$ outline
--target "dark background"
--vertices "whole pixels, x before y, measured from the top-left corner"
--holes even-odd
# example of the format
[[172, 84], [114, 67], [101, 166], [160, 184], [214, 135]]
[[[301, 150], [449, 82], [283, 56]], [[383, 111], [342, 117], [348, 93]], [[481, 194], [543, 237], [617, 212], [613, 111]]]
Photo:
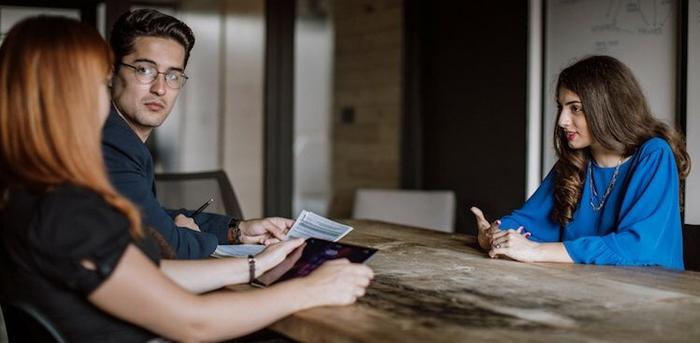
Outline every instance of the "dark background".
[[453, 189], [457, 194], [456, 230], [470, 229], [475, 234], [473, 216], [467, 211], [470, 206], [478, 206], [492, 219], [508, 213], [522, 204], [525, 196], [526, 118], [527, 71], [528, 1], [492, 2], [443, 2], [407, 0], [405, 4], [406, 18], [405, 62], [406, 67], [402, 167], [402, 187], [420, 189]]

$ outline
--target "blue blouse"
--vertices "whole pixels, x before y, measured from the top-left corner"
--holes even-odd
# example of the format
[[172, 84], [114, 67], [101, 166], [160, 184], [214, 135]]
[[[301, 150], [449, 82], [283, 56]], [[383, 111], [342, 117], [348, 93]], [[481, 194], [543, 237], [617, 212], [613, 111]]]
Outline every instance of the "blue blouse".
[[[668, 143], [659, 137], [647, 140], [634, 155], [620, 166], [617, 179], [602, 208], [596, 212], [591, 205], [591, 195], [590, 178], [587, 171], [582, 197], [571, 222], [562, 229], [550, 216], [554, 205], [553, 192], [555, 171], [551, 171], [538, 189], [522, 207], [501, 219], [501, 229], [513, 229], [522, 226], [533, 235], [529, 239], [542, 242], [562, 242], [574, 263], [642, 266], [655, 265], [673, 269], [683, 270], [683, 248], [679, 201], [679, 178], [674, 155]], [[592, 163], [593, 182], [600, 200], [612, 178], [615, 168], [604, 168]]]

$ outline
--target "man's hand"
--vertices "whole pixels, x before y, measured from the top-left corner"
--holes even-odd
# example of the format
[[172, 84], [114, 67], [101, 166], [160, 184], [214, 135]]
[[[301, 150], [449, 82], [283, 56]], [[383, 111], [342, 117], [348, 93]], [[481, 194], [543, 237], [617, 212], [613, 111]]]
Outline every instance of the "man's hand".
[[181, 227], [187, 228], [195, 231], [200, 232], [200, 229], [193, 219], [182, 214], [178, 214], [175, 218], [174, 221], [176, 226]]
[[242, 221], [238, 224], [241, 234], [240, 239], [240, 243], [247, 244], [262, 244], [267, 245], [279, 242], [284, 240], [287, 238], [286, 234], [293, 224], [294, 220], [278, 217], [271, 217], [269, 218], [257, 219]]

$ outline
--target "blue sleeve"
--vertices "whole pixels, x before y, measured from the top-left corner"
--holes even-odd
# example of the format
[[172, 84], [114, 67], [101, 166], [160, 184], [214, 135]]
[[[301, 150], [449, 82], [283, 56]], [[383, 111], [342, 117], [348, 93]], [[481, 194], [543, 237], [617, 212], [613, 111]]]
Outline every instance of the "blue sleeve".
[[559, 224], [550, 219], [550, 214], [553, 208], [554, 171], [552, 169], [536, 191], [525, 203], [521, 208], [502, 218], [501, 219], [501, 229], [516, 229], [522, 225], [525, 231], [532, 233], [531, 240], [545, 242], [554, 242], [559, 240]]
[[142, 213], [144, 224], [152, 227], [158, 231], [175, 251], [177, 259], [199, 259], [208, 257], [217, 248], [218, 238], [214, 234], [194, 231], [186, 228], [177, 227], [172, 219], [160, 205], [153, 193], [152, 186], [148, 181], [149, 179], [141, 163], [128, 155], [117, 147], [103, 142], [103, 149], [105, 161], [112, 184], [119, 192], [138, 206]]
[[565, 247], [573, 260], [578, 263], [625, 265], [659, 265], [682, 270], [682, 241], [680, 229], [679, 192], [679, 180], [674, 156], [667, 144], [642, 154], [637, 166], [633, 169], [621, 205], [617, 229], [607, 235], [586, 237], [564, 242]]
[[[195, 217], [194, 220], [202, 232], [210, 233], [216, 236], [219, 244], [229, 244], [228, 237], [228, 231], [229, 225], [233, 217], [228, 215], [224, 215], [202, 212]], [[182, 214], [186, 216], [191, 217], [194, 211], [192, 210], [175, 210], [165, 209], [166, 213], [174, 220], [175, 216]]]

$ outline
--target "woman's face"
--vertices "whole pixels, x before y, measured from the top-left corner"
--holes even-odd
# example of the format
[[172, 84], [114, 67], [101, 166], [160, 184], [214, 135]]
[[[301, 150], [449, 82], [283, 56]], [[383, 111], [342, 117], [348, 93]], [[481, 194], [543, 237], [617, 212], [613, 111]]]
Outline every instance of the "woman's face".
[[557, 100], [558, 114], [558, 119], [557, 124], [563, 131], [569, 147], [573, 149], [580, 149], [588, 147], [592, 145], [594, 140], [588, 128], [586, 117], [582, 107], [582, 103], [577, 94], [565, 88], [559, 88], [559, 96]]

